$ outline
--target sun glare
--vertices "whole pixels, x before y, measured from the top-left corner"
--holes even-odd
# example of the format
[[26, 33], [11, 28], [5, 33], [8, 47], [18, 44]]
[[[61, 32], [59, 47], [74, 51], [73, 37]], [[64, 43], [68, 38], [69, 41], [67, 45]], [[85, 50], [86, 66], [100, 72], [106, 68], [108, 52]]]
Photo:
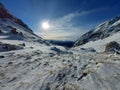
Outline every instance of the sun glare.
[[49, 23], [48, 22], [44, 22], [42, 23], [42, 27], [44, 30], [48, 30], [50, 27]]

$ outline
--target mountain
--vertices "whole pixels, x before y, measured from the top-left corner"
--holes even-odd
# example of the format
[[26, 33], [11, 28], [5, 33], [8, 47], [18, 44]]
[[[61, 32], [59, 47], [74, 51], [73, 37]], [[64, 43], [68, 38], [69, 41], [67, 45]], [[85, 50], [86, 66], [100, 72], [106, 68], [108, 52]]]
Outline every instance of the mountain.
[[84, 34], [78, 39], [74, 45], [75, 46], [77, 46], [85, 44], [90, 41], [95, 41], [100, 39], [104, 39], [108, 37], [114, 35], [112, 34], [116, 33], [120, 31], [120, 17], [115, 17], [117, 18], [112, 19], [101, 24], [96, 27], [95, 29], [91, 30], [88, 32]]
[[54, 45], [57, 45], [66, 47], [70, 48], [73, 47], [74, 43], [73, 41], [66, 41], [54, 40], [46, 40], [49, 42]]
[[25, 24], [22, 22], [24, 21], [22, 21], [16, 17], [15, 17], [11, 14], [9, 12], [0, 2], [0, 49], [1, 49], [0, 51], [8, 50], [8, 49], [10, 50], [24, 48], [20, 46], [25, 46], [25, 43], [27, 47], [27, 42], [31, 43], [29, 42], [39, 43], [39, 44], [44, 42], [44, 40], [40, 37], [34, 34], [32, 30]]
[[[48, 41], [44, 40], [33, 33], [31, 29], [22, 22], [22, 25], [20, 20], [13, 16], [6, 10], [2, 4], [0, 6], [0, 17], [0, 71], [0, 90], [120, 90], [120, 53], [112, 52], [114, 53], [104, 52], [98, 52], [98, 48], [99, 46], [100, 50], [104, 49], [108, 52], [111, 47], [116, 49], [120, 49], [120, 45], [118, 43], [120, 40], [120, 35], [119, 30], [115, 32], [113, 30], [112, 32], [109, 36], [99, 39], [100, 37], [98, 33], [99, 38], [96, 36], [92, 36], [96, 39], [91, 38], [89, 41], [89, 37], [83, 37], [88, 39], [88, 42], [84, 42], [87, 44], [82, 44], [82, 46], [75, 47], [71, 49], [56, 45], [49, 44]], [[55, 42], [55, 44], [63, 44], [63, 43], [66, 45], [69, 44], [65, 42]], [[110, 25], [110, 26], [114, 25], [112, 26], [119, 27], [114, 24]], [[116, 40], [118, 42], [112, 42], [110, 41]], [[109, 27], [106, 27], [101, 33], [105, 30]], [[107, 48], [102, 47], [107, 45]], [[111, 43], [106, 44], [107, 42], [111, 42]], [[99, 29], [98, 31], [96, 30], [95, 32], [99, 32]]]
[[[12, 21], [30, 30], [29, 27], [25, 24], [19, 19], [10, 14], [8, 10], [4, 7], [2, 3], [0, 3], [0, 18], [8, 18]], [[32, 31], [32, 30], [31, 29], [31, 31]]]
[[[74, 47], [80, 46], [81, 47], [89, 47], [96, 48], [96, 49], [100, 47], [102, 47], [103, 50], [103, 46], [104, 46], [111, 41], [115, 41], [120, 42], [119, 38], [120, 32], [120, 17], [116, 17], [116, 18], [106, 21], [103, 23], [99, 25], [95, 28], [84, 34], [77, 40], [76, 41], [74, 45]], [[100, 49], [99, 51], [101, 51]]]

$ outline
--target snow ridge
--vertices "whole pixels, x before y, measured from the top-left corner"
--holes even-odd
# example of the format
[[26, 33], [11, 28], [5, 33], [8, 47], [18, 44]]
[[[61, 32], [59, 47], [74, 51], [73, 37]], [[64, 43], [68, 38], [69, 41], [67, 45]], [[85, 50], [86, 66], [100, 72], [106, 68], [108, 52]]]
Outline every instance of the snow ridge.
[[77, 40], [76, 41], [74, 45], [74, 47], [82, 45], [87, 43], [91, 41], [93, 41], [100, 40], [101, 38], [101, 40], [113, 35], [115, 33], [120, 32], [120, 17], [116, 17], [116, 18], [110, 20], [103, 23], [99, 25], [94, 29], [88, 32], [83, 35]]

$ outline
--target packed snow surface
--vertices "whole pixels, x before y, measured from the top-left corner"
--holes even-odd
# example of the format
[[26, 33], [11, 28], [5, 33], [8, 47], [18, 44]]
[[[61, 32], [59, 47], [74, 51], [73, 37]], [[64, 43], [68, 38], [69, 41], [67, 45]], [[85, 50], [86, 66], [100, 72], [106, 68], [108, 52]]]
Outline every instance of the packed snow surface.
[[[0, 90], [120, 90], [120, 56], [116, 54], [101, 53], [93, 52], [83, 49], [84, 50], [71, 49], [73, 50], [68, 50], [62, 47], [52, 46], [42, 46], [41, 44], [41, 46], [19, 50], [9, 51], [0, 53]], [[60, 51], [56, 50], [56, 51], [50, 48], [56, 48]]]

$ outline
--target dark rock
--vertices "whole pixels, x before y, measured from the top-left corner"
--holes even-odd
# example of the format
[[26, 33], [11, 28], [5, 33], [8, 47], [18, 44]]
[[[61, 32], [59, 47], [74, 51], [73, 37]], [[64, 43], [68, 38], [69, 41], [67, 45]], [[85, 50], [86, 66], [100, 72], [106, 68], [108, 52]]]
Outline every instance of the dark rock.
[[55, 56], [55, 54], [53, 53], [49, 53], [50, 58], [51, 57]]
[[55, 47], [51, 47], [51, 50], [58, 52], [62, 51], [61, 50]]
[[30, 47], [32, 49], [35, 47]]
[[23, 44], [19, 44], [20, 46], [25, 47], [25, 43], [21, 43]]
[[14, 77], [8, 81], [9, 83], [17, 79], [17, 77]]
[[85, 51], [90, 52], [96, 52], [96, 50], [92, 48], [81, 48], [79, 49]]
[[19, 33], [20, 36], [24, 36], [22, 32]]
[[16, 27], [15, 29], [14, 27], [11, 31], [11, 33], [16, 34], [18, 34]]
[[14, 50], [23, 49], [23, 47], [15, 45], [3, 43], [0, 42], [0, 48], [6, 51], [7, 49], [7, 51]]
[[9, 65], [13, 64], [13, 62], [8, 62]]
[[2, 33], [2, 30], [0, 28], [0, 33]]
[[3, 48], [7, 50], [16, 50], [16, 46], [14, 45], [5, 44], [5, 46]]
[[4, 56], [0, 56], [0, 58], [4, 58]]
[[82, 78], [87, 76], [88, 74], [89, 73], [85, 72], [76, 80], [78, 81], [82, 79]]
[[107, 52], [114, 51], [112, 52], [120, 51], [120, 44], [114, 41], [107, 43], [105, 50], [105, 52]]

